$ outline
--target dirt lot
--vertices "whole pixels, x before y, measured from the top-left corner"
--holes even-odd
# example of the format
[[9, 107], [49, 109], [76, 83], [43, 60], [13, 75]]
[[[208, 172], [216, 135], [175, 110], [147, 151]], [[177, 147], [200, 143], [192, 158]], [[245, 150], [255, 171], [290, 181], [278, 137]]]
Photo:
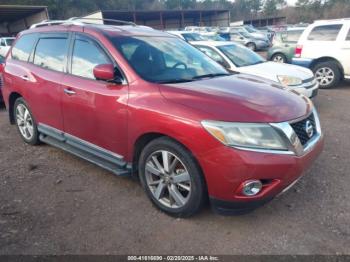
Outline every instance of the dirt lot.
[[319, 111], [326, 138], [325, 151], [300, 182], [291, 190], [274, 201], [250, 214], [236, 217], [224, 217], [213, 214], [208, 207], [200, 214], [190, 219], [174, 219], [156, 210], [147, 199], [138, 183], [129, 179], [117, 177], [102, 169], [62, 151], [46, 145], [31, 147], [24, 144], [17, 133], [15, 127], [9, 125], [5, 109], [0, 110], [0, 254], [190, 254], [350, 254], [350, 163], [349, 159], [350, 147], [349, 133], [350, 129], [350, 84], [347, 83], [336, 89], [327, 91], [322, 90], [315, 101]]

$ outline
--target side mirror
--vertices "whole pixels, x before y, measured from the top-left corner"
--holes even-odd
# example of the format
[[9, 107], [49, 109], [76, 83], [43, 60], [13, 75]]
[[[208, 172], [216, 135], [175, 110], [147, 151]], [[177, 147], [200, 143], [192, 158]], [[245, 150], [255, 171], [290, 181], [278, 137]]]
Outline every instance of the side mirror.
[[244, 37], [240, 37], [241, 40], [244, 40]]
[[1, 74], [4, 70], [4, 64], [2, 63], [0, 63], [0, 72]]
[[123, 81], [120, 77], [116, 76], [115, 75], [115, 69], [113, 65], [111, 64], [101, 64], [96, 66], [95, 66], [93, 70], [94, 77], [98, 80], [102, 80], [115, 83], [118, 84], [122, 84], [123, 82]]

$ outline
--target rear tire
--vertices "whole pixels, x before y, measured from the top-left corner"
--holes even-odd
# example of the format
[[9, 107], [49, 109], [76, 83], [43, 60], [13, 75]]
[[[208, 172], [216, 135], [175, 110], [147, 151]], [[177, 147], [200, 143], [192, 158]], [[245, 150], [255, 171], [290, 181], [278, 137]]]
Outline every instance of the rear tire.
[[138, 164], [141, 183], [146, 193], [154, 205], [165, 213], [175, 217], [188, 217], [197, 213], [202, 207], [205, 200], [206, 192], [206, 186], [200, 169], [191, 153], [180, 144], [169, 138], [165, 137], [161, 137], [150, 142], [142, 151]]
[[315, 77], [319, 84], [319, 88], [324, 89], [329, 89], [335, 87], [339, 83], [341, 78], [341, 74], [340, 70], [338, 66], [335, 62], [331, 61], [327, 61], [329, 62], [322, 62], [318, 63], [314, 66], [312, 70], [314, 73]]
[[246, 44], [246, 47], [253, 51], [257, 51], [255, 50], [257, 49], [255, 43], [250, 42]]
[[39, 135], [36, 122], [30, 109], [28, 105], [25, 100], [21, 97], [15, 101], [15, 102], [13, 110], [13, 115], [15, 119], [16, 126], [19, 133], [23, 140], [28, 144], [32, 145], [36, 145], [40, 143], [39, 139]]
[[287, 59], [285, 55], [280, 53], [276, 53], [278, 54], [274, 54], [271, 58], [271, 61], [279, 63], [287, 63]]

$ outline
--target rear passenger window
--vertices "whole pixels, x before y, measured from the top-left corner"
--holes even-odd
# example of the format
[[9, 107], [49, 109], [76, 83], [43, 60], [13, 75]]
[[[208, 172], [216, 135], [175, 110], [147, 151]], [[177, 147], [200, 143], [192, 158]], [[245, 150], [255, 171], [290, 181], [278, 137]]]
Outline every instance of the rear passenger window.
[[34, 64], [44, 68], [61, 72], [65, 71], [64, 70], [64, 64], [66, 53], [68, 40], [65, 38], [44, 38], [40, 39], [36, 47], [34, 58]]
[[33, 34], [29, 34], [27, 35], [23, 35], [16, 43], [12, 50], [12, 58], [18, 60], [27, 62], [37, 38], [37, 36]]
[[91, 79], [95, 79], [93, 72], [94, 66], [102, 64], [112, 64], [112, 63], [107, 56], [102, 50], [92, 43], [85, 40], [77, 39], [76, 38], [74, 46], [72, 60], [72, 71], [71, 69], [73, 75], [79, 76]]
[[288, 31], [287, 41], [290, 42], [298, 42], [299, 39], [303, 31], [299, 31], [295, 30], [296, 31], [292, 30], [294, 31]]
[[337, 25], [332, 25], [318, 26], [313, 29], [310, 33], [308, 37], [308, 40], [315, 41], [335, 41], [341, 28], [342, 28], [342, 24], [335, 24]]

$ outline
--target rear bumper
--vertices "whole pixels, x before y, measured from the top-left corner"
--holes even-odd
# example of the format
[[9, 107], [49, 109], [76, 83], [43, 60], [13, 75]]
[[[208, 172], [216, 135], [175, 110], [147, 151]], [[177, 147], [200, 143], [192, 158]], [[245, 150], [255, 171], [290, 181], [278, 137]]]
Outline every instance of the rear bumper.
[[308, 68], [310, 68], [313, 61], [313, 59], [296, 58], [295, 58], [292, 58], [292, 64]]

